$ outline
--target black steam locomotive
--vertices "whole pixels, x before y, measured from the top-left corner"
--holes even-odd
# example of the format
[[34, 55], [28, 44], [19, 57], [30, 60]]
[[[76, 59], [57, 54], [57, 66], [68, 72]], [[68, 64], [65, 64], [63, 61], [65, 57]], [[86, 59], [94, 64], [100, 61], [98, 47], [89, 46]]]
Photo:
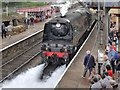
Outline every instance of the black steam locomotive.
[[95, 20], [95, 18], [88, 12], [83, 8], [81, 7], [77, 7], [77, 8], [70, 11], [63, 17], [58, 17], [53, 19], [46, 23], [44, 27], [43, 38], [41, 49], [42, 53], [42, 58], [43, 58], [48, 62], [57, 63], [61, 64], [62, 63], [68, 63], [70, 58], [74, 53], [79, 45], [84, 41], [84, 39], [87, 35], [89, 31], [89, 29], [91, 25]]

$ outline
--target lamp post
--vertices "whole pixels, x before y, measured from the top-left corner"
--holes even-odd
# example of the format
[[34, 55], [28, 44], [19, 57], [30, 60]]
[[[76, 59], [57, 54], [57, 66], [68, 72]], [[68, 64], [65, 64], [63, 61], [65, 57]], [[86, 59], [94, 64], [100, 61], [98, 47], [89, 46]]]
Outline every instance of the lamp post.
[[98, 44], [100, 44], [100, 34], [99, 36], [100, 32], [100, 4], [99, 0], [98, 1]]

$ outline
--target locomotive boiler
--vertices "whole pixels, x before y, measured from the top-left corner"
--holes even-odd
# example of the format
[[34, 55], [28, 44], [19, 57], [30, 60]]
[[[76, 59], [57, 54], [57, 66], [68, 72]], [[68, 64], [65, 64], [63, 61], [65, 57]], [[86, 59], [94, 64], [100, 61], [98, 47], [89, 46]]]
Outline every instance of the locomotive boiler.
[[82, 44], [89, 32], [89, 30], [91, 26], [95, 20], [95, 19], [88, 11], [81, 7], [78, 7], [68, 12], [64, 17], [60, 17], [54, 18], [45, 24], [44, 29], [43, 35], [43, 39], [41, 49], [42, 53], [41, 55], [42, 57], [45, 61], [54, 63], [61, 64], [68, 63], [70, 59], [73, 55], [77, 49], [77, 47], [81, 44]]

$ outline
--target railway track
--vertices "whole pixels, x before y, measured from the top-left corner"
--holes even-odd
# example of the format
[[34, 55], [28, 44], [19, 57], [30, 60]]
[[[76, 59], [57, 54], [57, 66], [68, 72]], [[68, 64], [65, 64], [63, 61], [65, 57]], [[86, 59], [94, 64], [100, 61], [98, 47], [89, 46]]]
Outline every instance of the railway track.
[[44, 80], [50, 77], [55, 70], [58, 66], [58, 65], [50, 63], [49, 64], [47, 63], [44, 68], [43, 71], [43, 72], [40, 77], [41, 80]]
[[40, 45], [42, 40], [41, 40], [39, 41], [32, 46], [27, 49], [13, 58], [2, 64], [0, 67], [2, 71], [2, 80], [1, 78], [0, 83], [7, 79], [11, 78], [15, 72], [17, 72], [19, 70], [31, 61], [42, 52], [40, 52], [41, 48]]

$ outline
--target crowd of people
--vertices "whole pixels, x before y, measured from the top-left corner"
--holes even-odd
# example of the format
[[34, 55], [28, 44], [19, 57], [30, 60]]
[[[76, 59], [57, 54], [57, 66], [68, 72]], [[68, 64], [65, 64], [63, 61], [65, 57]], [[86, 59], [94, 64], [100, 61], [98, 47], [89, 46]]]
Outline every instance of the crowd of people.
[[28, 28], [29, 23], [30, 25], [30, 27], [34, 27], [34, 17], [32, 15], [28, 21], [27, 16], [24, 21], [26, 28], [27, 30]]
[[[7, 33], [9, 38], [10, 39], [12, 35], [13, 24], [12, 26], [12, 21], [10, 21], [8, 27], [7, 25], [8, 30], [6, 30], [6, 27], [4, 23], [1, 24], [1, 33], [2, 39], [7, 38]], [[24, 21], [24, 23], [27, 30], [28, 28], [29, 24], [31, 29], [32, 28], [34, 27], [34, 20], [35, 20], [33, 16], [31, 16], [29, 20], [27, 17], [26, 17]], [[44, 21], [45, 17], [44, 14], [41, 14], [41, 21]]]
[[[116, 71], [118, 71], [117, 67], [118, 68], [120, 68], [120, 65], [118, 65], [119, 55], [120, 57], [120, 52], [118, 50], [118, 40], [119, 36], [117, 32], [115, 27], [115, 23], [111, 24], [110, 28], [111, 26], [108, 38], [108, 43], [105, 50], [105, 53], [108, 58], [106, 59], [110, 62], [106, 63], [106, 66], [108, 64], [111, 66], [113, 74], [114, 75]], [[106, 62], [106, 60], [104, 61]]]
[[[89, 70], [89, 78], [88, 78], [90, 86], [90, 89], [95, 90], [93, 89], [97, 90], [96, 89], [100, 90], [100, 89], [102, 90], [107, 88], [108, 90], [108, 88], [111, 89], [116, 89], [118, 86], [118, 84], [115, 80], [113, 71], [112, 66], [110, 62], [111, 62], [108, 56], [106, 55], [104, 55], [104, 61], [101, 68], [102, 70], [102, 74], [99, 74], [95, 72], [96, 71], [92, 69], [95, 68], [96, 65], [95, 60], [93, 54], [92, 56], [90, 51], [89, 49], [86, 53], [88, 54], [85, 56], [84, 63], [83, 63], [85, 68], [83, 74], [82, 78], [85, 78], [86, 76], [87, 70]], [[116, 66], [116, 70], [120, 70], [120, 53], [119, 51], [118, 54], [119, 56], [118, 56], [116, 64], [117, 64]]]
[[[35, 20], [33, 15], [32, 14], [29, 20], [27, 17], [26, 17], [24, 21], [26, 29], [28, 29], [28, 25], [30, 25], [30, 29], [32, 27], [34, 27], [34, 20]], [[41, 13], [40, 15], [36, 17], [36, 19], [39, 23], [40, 20], [41, 22], [45, 20], [46, 19], [51, 17], [51, 14], [48, 13], [46, 16], [45, 13]]]
[[[45, 20], [46, 19], [51, 17], [51, 13], [50, 12], [44, 13], [46, 12], [41, 12], [41, 14], [31, 15], [29, 16], [31, 16], [28, 20], [27, 16], [24, 21], [26, 28], [27, 29], [28, 29], [28, 25], [30, 25], [30, 27], [34, 27], [34, 20], [38, 22], [41, 21], [41, 22]], [[36, 18], [36, 19], [35, 20], [35, 18]]]
[[119, 75], [120, 77], [120, 52], [118, 50], [118, 40], [119, 36], [117, 30], [116, 32], [115, 23], [112, 23], [110, 27], [110, 30], [108, 38], [108, 43], [105, 49], [105, 54], [103, 60], [104, 58], [103, 63], [101, 67], [101, 70], [102, 72], [98, 74], [98, 73], [95, 72], [95, 70], [91, 70], [95, 67], [95, 64], [96, 66], [94, 56], [92, 56], [90, 50], [89, 50], [86, 52], [87, 54], [84, 59], [84, 63], [83, 63], [85, 68], [83, 74], [82, 78], [85, 78], [87, 70], [89, 70], [89, 77], [88, 79], [90, 83], [90, 87], [91, 89], [95, 89], [96, 90], [96, 88], [99, 89], [104, 89], [109, 88], [113, 89], [114, 87], [114, 89], [118, 87], [118, 82], [117, 84], [116, 79]]

